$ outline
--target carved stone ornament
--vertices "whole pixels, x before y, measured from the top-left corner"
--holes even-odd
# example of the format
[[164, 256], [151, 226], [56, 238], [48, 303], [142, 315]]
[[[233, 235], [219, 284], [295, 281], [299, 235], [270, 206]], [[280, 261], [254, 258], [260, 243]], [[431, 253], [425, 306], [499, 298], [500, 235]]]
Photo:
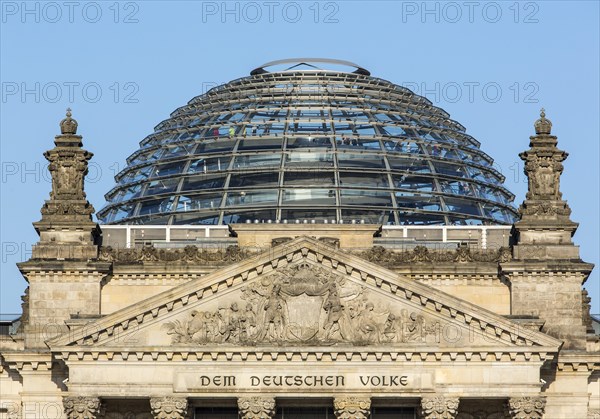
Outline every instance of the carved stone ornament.
[[102, 417], [104, 413], [103, 405], [101, 401], [98, 397], [78, 396], [68, 396], [63, 398], [63, 405], [67, 419], [98, 419]]
[[77, 130], [77, 121], [71, 118], [71, 112], [68, 108], [66, 118], [61, 121], [60, 125], [62, 135], [56, 136], [54, 148], [45, 152], [44, 156], [49, 162], [48, 169], [51, 175], [52, 187], [50, 194], [50, 200], [45, 203], [41, 210], [43, 220], [54, 221], [76, 220], [91, 221], [91, 216], [95, 211], [92, 205], [87, 201], [84, 189], [84, 179], [88, 172], [88, 162], [94, 154], [82, 148], [81, 136], [75, 135]]
[[196, 246], [190, 245], [182, 249], [158, 249], [150, 245], [139, 248], [135, 248], [115, 249], [110, 246], [102, 246], [99, 250], [99, 259], [103, 261], [137, 264], [145, 262], [178, 262], [214, 264], [223, 264], [242, 261], [252, 255], [252, 251], [244, 250], [237, 246], [229, 246], [224, 249], [204, 249]]
[[420, 416], [423, 419], [453, 419], [457, 417], [460, 398], [446, 398], [442, 396], [436, 396], [434, 397], [426, 397], [421, 399]]
[[[519, 154], [520, 158], [524, 161], [524, 172], [528, 179], [528, 191], [526, 195], [526, 202], [539, 200], [561, 202], [562, 196], [560, 189], [560, 177], [564, 168], [562, 162], [568, 157], [568, 153], [558, 149], [556, 137], [550, 135], [552, 125], [550, 121], [545, 118], [545, 113], [542, 108], [540, 119], [535, 122], [536, 136], [531, 137], [530, 149]], [[537, 212], [567, 215], [568, 207], [557, 206], [553, 208], [549, 206], [539, 207], [539, 203], [529, 203], [531, 208], [527, 209], [528, 205], [525, 205], [523, 215], [537, 215]]]
[[13, 401], [8, 402], [0, 403], [0, 406], [5, 409], [6, 418], [9, 419], [21, 419], [22, 417], [22, 409], [21, 402]]
[[522, 204], [519, 208], [519, 213], [522, 215], [549, 216], [557, 215], [568, 216], [571, 214], [571, 210], [567, 203], [560, 200], [558, 204], [554, 204], [546, 201], [540, 202], [529, 202]]
[[247, 345], [266, 344], [300, 344], [313, 345], [349, 342], [355, 345], [406, 343], [426, 343], [426, 337], [440, 332], [437, 320], [427, 318], [419, 312], [412, 312], [405, 308], [382, 307], [372, 301], [366, 288], [360, 284], [348, 281], [346, 277], [306, 263], [284, 267], [251, 283], [241, 289], [241, 295], [217, 310], [191, 311], [187, 318], [177, 319], [163, 324], [174, 344], [242, 344]]
[[540, 118], [536, 121], [534, 125], [535, 131], [537, 135], [547, 135], [551, 134], [552, 122], [548, 119], [546, 117], [544, 108], [542, 108], [540, 112]]
[[509, 417], [513, 419], [539, 419], [543, 418], [546, 404], [546, 397], [529, 397], [509, 398], [508, 403]]
[[241, 419], [271, 419], [275, 414], [275, 399], [270, 397], [242, 397], [238, 399], [238, 408]]
[[387, 249], [382, 246], [373, 246], [372, 248], [359, 254], [359, 256], [369, 261], [381, 264], [385, 266], [391, 266], [406, 263], [420, 263], [453, 262], [463, 263], [472, 262], [508, 262], [512, 257], [511, 250], [505, 246], [498, 249], [473, 251], [467, 246], [459, 246], [455, 250], [433, 251], [424, 246], [417, 246], [413, 249], [408, 251], [396, 251]]
[[582, 295], [582, 321], [588, 333], [594, 333], [593, 322], [591, 315], [591, 303], [592, 299], [589, 295], [587, 290], [584, 289], [581, 291]]
[[149, 399], [152, 413], [155, 419], [183, 419], [187, 416], [188, 403], [187, 399], [182, 397], [165, 397], [158, 397]]
[[78, 125], [77, 120], [73, 119], [72, 118], [71, 108], [67, 108], [66, 114], [66, 118], [64, 119], [60, 122], [61, 134], [66, 135], [72, 135], [76, 134]]
[[588, 412], [587, 419], [600, 419], [600, 409], [589, 409]]
[[367, 397], [360, 397], [348, 396], [350, 397], [336, 398], [334, 400], [334, 406], [335, 414], [337, 419], [366, 419], [370, 417], [371, 398]]

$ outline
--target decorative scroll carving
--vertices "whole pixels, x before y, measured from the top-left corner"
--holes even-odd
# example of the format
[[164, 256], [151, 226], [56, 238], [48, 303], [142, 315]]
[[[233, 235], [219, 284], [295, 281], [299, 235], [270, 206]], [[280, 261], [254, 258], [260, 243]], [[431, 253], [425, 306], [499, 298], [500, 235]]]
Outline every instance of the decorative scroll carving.
[[48, 202], [41, 208], [41, 213], [44, 215], [90, 215], [95, 212], [94, 208], [90, 203], [86, 202]]
[[21, 419], [22, 417], [22, 407], [21, 402], [13, 401], [11, 402], [6, 402], [1, 404], [2, 407], [6, 409], [6, 419]]
[[98, 419], [102, 417], [104, 413], [104, 408], [102, 402], [98, 397], [76, 396], [63, 397], [63, 406], [68, 419]]
[[340, 241], [338, 238], [328, 237], [320, 237], [318, 240], [328, 245], [333, 247], [338, 248], [340, 247]]
[[337, 419], [367, 419], [370, 415], [371, 399], [368, 397], [357, 397], [349, 396], [351, 397], [335, 398], [334, 401], [334, 406], [335, 414]]
[[523, 215], [534, 215], [538, 216], [551, 215], [559, 215], [568, 216], [571, 214], [571, 210], [567, 204], [567, 203], [561, 201], [557, 204], [549, 203], [550, 202], [528, 203], [523, 203], [519, 208], [519, 212]]
[[513, 419], [539, 419], [543, 418], [545, 409], [546, 401], [545, 397], [539, 396], [541, 397], [529, 397], [509, 398], [508, 403], [509, 417]]
[[274, 247], [293, 240], [291, 237], [280, 237], [272, 239], [271, 244], [272, 247]]
[[425, 343], [426, 337], [440, 332], [437, 322], [427, 320], [422, 314], [404, 309], [395, 312], [386, 307], [376, 307], [369, 297], [367, 288], [349, 281], [344, 277], [308, 264], [300, 264], [281, 269], [244, 287], [239, 300], [217, 310], [207, 311], [192, 311], [188, 318], [168, 322], [163, 326], [172, 337], [173, 343], [193, 343], [200, 344], [239, 343], [250, 345], [264, 343], [289, 344], [334, 344], [338, 342], [350, 342], [356, 345], [364, 345], [378, 343], [399, 343], [404, 342]]
[[454, 250], [448, 251], [432, 251], [424, 246], [417, 246], [411, 250], [405, 251], [399, 251], [389, 250], [381, 246], [375, 246], [370, 249], [359, 254], [359, 256], [369, 261], [388, 266], [404, 263], [422, 263], [445, 262], [457, 262], [461, 263], [474, 262], [507, 262], [513, 257], [510, 248], [504, 247], [494, 250], [487, 250], [473, 251], [467, 246], [461, 246]]
[[600, 419], [600, 409], [589, 409], [588, 412], [587, 419]]
[[423, 419], [453, 419], [457, 417], [460, 398], [446, 398], [442, 396], [437, 396], [435, 397], [427, 397], [421, 399], [420, 416]]
[[243, 397], [238, 399], [238, 408], [241, 419], [271, 419], [275, 414], [275, 399], [267, 397]]
[[155, 419], [185, 419], [187, 414], [188, 404], [187, 399], [182, 397], [159, 397], [155, 398], [150, 398], [150, 404], [152, 413]]
[[204, 249], [193, 245], [187, 246], [182, 249], [173, 248], [169, 249], [160, 249], [149, 245], [139, 248], [114, 249], [110, 246], [100, 247], [99, 259], [104, 261], [130, 263], [141, 263], [145, 261], [176, 262], [225, 263], [238, 262], [250, 256], [252, 252], [240, 249], [238, 246], [229, 246], [225, 249]]

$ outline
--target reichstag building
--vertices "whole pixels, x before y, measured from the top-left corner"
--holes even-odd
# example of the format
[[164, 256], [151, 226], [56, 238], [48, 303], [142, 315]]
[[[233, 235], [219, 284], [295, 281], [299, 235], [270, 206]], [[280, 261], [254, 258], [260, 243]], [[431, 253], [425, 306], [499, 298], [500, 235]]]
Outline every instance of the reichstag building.
[[272, 62], [194, 98], [156, 126], [129, 158], [97, 214], [83, 190], [92, 153], [83, 148], [82, 131], [69, 109], [58, 134], [46, 154], [53, 185], [34, 226], [39, 235], [30, 259], [17, 265], [29, 285], [22, 299], [23, 312], [0, 340], [0, 419], [507, 419], [600, 419], [600, 339], [590, 312], [590, 299], [582, 288], [594, 266], [582, 260], [572, 238], [578, 228], [559, 183], [567, 153], [561, 149], [543, 109], [529, 132], [519, 133], [528, 191], [524, 201], [518, 204], [481, 144], [445, 111], [407, 89], [371, 75], [367, 69], [344, 60], [298, 59]]

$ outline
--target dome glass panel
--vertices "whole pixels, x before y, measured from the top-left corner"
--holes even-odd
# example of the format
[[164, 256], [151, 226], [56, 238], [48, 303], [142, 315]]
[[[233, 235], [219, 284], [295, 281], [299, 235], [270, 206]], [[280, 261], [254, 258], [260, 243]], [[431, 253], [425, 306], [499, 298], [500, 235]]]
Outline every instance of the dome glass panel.
[[512, 204], [514, 197], [502, 184], [505, 178], [493, 168], [493, 160], [479, 149], [480, 143], [465, 133], [465, 128], [450, 118], [448, 113], [405, 88], [371, 76], [366, 69], [353, 65], [354, 71], [333, 71], [316, 68], [300, 71], [293, 65], [286, 70], [268, 73], [264, 66], [253, 71], [251, 75], [214, 88], [173, 112], [170, 118], [157, 125], [154, 133], [142, 140], [139, 149], [127, 159], [127, 167], [115, 177], [117, 184], [106, 196], [107, 204], [97, 215], [104, 224], [224, 224], [238, 222], [291, 222], [309, 220], [317, 222], [357, 222], [406, 225], [477, 224], [510, 224], [516, 220], [517, 214]]

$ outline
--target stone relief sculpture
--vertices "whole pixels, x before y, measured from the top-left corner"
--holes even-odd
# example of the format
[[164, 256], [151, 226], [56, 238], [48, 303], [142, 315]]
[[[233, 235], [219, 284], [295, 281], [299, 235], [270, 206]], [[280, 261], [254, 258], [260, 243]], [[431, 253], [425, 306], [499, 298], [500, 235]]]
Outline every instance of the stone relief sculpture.
[[422, 314], [405, 309], [393, 310], [372, 301], [366, 288], [344, 277], [305, 263], [281, 269], [272, 274], [258, 279], [242, 289], [238, 299], [216, 309], [204, 311], [194, 310], [185, 318], [168, 322], [163, 325], [175, 344], [243, 344], [247, 345], [292, 343], [301, 344], [332, 344], [348, 342], [358, 345], [386, 343], [424, 343], [428, 335], [436, 334], [439, 330], [437, 322], [427, 320]]
[[178, 262], [193, 263], [195, 262], [220, 264], [232, 262], [238, 262], [248, 257], [254, 253], [253, 251], [242, 249], [236, 245], [232, 245], [225, 248], [212, 249], [189, 245], [182, 248], [167, 249], [157, 248], [151, 245], [145, 245], [142, 247], [117, 249], [110, 246], [101, 246], [99, 250], [99, 259], [104, 261], [130, 263], [155, 262]]
[[424, 263], [447, 262], [469, 263], [470, 262], [496, 262], [500, 263], [509, 261], [512, 258], [511, 249], [507, 247], [502, 247], [497, 249], [479, 250], [473, 250], [467, 246], [460, 246], [452, 250], [443, 250], [441, 251], [431, 250], [424, 246], [417, 246], [410, 250], [398, 251], [387, 249], [381, 246], [373, 246], [371, 249], [358, 253], [358, 256], [372, 262], [376, 262], [385, 266], [390, 266], [403, 263]]

